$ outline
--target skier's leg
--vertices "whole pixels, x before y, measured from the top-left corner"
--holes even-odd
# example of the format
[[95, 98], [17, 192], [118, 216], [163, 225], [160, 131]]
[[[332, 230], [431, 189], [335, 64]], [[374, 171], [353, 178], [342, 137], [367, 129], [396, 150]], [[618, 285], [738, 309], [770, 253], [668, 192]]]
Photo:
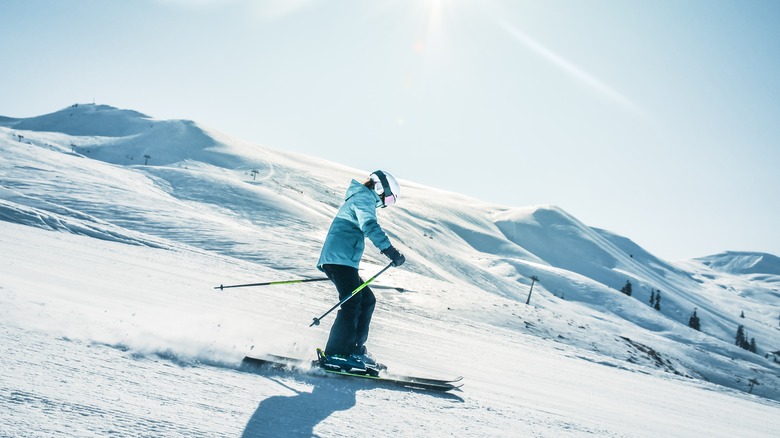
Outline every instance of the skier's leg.
[[362, 295], [360, 303], [361, 308], [356, 327], [355, 347], [354, 354], [366, 354], [365, 343], [368, 337], [371, 319], [376, 303], [376, 299], [372, 291], [367, 286], [359, 293]]
[[[356, 341], [356, 331], [361, 310], [362, 291], [341, 305], [338, 311], [325, 349], [325, 355], [341, 354], [346, 355], [352, 354]], [[339, 292], [339, 299], [343, 300], [362, 284], [357, 269], [351, 267], [338, 265], [323, 265], [324, 271], [334, 284]]]

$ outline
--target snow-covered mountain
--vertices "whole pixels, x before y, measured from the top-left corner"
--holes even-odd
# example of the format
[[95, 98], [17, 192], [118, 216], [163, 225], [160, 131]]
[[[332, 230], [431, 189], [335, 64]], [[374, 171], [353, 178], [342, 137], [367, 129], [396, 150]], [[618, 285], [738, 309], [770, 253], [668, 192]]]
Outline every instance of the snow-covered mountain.
[[[139, 112], [83, 103], [31, 119], [0, 118], [0, 250], [0, 327], [5, 328], [0, 405], [12, 415], [0, 421], [0, 435], [20, 435], [35, 422], [41, 436], [63, 429], [72, 418], [51, 419], [39, 405], [82, 406], [113, 412], [111, 397], [88, 403], [76, 394], [101, 392], [83, 382], [68, 401], [54, 375], [70, 372], [46, 359], [46, 349], [84, 365], [83, 375], [100, 374], [108, 387], [114, 374], [133, 374], [140, 362], [153, 369], [158, 360], [226, 380], [261, 379], [233, 371], [247, 352], [306, 356], [325, 341], [329, 324], [308, 329], [311, 318], [332, 305], [334, 293], [326, 282], [301, 286], [214, 292], [213, 285], [322, 276], [314, 267], [330, 221], [351, 178], [364, 178], [372, 169], [351, 169], [332, 162], [246, 143], [190, 121], [154, 119]], [[447, 419], [443, 405], [429, 409], [416, 395], [375, 392], [360, 401], [385, 412], [401, 400], [421, 408], [409, 425], [387, 419], [377, 425], [407, 436], [429, 418], [444, 428], [422, 427], [435, 435], [524, 436], [606, 435], [611, 436], [689, 436], [709, 431], [708, 436], [751, 430], [750, 436], [769, 436], [778, 429], [780, 339], [780, 258], [768, 254], [732, 252], [673, 263], [657, 258], [624, 236], [587, 226], [557, 206], [506, 207], [402, 180], [402, 202], [379, 213], [381, 224], [409, 262], [381, 277], [374, 288], [381, 295], [370, 343], [376, 355], [400, 370], [465, 376], [467, 384], [459, 398], [461, 419]], [[259, 408], [236, 430], [251, 433], [353, 436], [345, 427], [349, 420], [330, 412], [315, 421], [263, 426], [267, 412]], [[151, 431], [165, 422], [144, 411], [143, 396], [132, 400], [126, 434], [145, 419]], [[668, 410], [700, 417], [700, 421], [639, 426], [654, 415], [668, 415], [667, 409], [649, 407], [669, 403]], [[323, 385], [309, 376], [276, 376], [299, 397]], [[369, 247], [363, 265], [366, 277], [379, 270], [387, 259]], [[189, 434], [237, 434], [191, 419]], [[621, 403], [627, 396], [637, 410], [648, 409], [648, 416], [626, 421]], [[734, 345], [739, 325], [756, 344], [756, 354]], [[81, 435], [106, 431], [99, 419], [85, 420]], [[178, 369], [175, 386], [195, 385], [186, 372]], [[102, 372], [97, 348], [112, 359], [111, 371]], [[736, 404], [742, 419], [721, 424]], [[119, 386], [127, 389], [147, 378], [141, 373]], [[687, 326], [694, 311], [701, 321], [701, 332]], [[354, 392], [343, 410], [354, 415]], [[51, 385], [30, 385], [29, 373]], [[273, 382], [259, 391], [274, 398]], [[632, 296], [619, 292], [630, 281]], [[537, 279], [527, 306], [532, 278]]]

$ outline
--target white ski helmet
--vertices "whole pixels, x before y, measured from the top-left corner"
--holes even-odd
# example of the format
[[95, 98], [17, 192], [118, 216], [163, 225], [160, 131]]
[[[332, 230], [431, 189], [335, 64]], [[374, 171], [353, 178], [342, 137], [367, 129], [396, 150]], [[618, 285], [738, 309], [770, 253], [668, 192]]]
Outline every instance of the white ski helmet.
[[397, 202], [400, 192], [400, 186], [395, 178], [390, 174], [380, 170], [378, 170], [370, 174], [369, 178], [374, 182], [374, 190], [380, 197], [382, 201], [381, 207], [384, 208], [388, 205], [392, 205]]

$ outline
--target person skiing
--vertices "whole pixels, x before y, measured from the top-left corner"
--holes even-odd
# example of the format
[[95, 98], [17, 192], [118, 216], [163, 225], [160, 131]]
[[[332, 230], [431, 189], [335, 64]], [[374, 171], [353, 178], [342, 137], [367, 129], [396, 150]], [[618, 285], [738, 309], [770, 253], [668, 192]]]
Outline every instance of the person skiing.
[[[400, 187], [396, 179], [389, 173], [377, 169], [363, 184], [353, 179], [345, 194], [344, 200], [330, 226], [317, 266], [334, 284], [342, 301], [363, 283], [358, 272], [358, 267], [364, 251], [366, 238], [392, 261], [393, 266], [398, 267], [405, 263], [405, 258], [391, 243], [388, 237], [377, 222], [376, 209], [395, 204], [399, 198]], [[378, 366], [365, 347], [376, 299], [369, 287], [364, 287], [361, 291], [342, 304], [331, 329], [324, 353], [324, 366], [347, 371], [353, 368], [364, 369]]]

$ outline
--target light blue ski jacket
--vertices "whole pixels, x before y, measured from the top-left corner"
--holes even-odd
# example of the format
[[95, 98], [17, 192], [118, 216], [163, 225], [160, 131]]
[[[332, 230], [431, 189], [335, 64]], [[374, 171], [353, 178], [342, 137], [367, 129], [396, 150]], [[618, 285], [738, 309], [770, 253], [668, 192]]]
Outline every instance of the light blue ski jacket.
[[327, 264], [343, 265], [358, 268], [365, 248], [365, 239], [369, 238], [374, 245], [382, 252], [391, 246], [389, 239], [378, 223], [376, 213], [377, 203], [381, 201], [380, 197], [372, 190], [353, 179], [346, 192], [344, 202], [338, 211], [330, 227], [317, 264], [318, 269], [322, 270], [322, 265]]

